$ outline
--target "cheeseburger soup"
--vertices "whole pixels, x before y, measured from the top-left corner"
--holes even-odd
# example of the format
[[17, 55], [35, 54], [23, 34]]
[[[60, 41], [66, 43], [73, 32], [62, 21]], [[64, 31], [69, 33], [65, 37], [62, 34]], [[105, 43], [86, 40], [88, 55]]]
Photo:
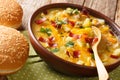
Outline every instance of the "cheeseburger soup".
[[104, 20], [104, 19], [97, 18], [90, 15], [86, 10], [80, 11], [78, 9], [70, 8], [53, 8], [40, 13], [37, 16], [34, 20], [32, 24], [33, 33], [42, 46], [43, 46], [57, 56], [63, 59], [71, 62], [74, 63], [87, 66], [95, 66], [95, 62], [93, 52], [91, 47], [98, 39], [96, 38], [92, 29], [92, 26], [99, 28], [102, 34], [102, 39], [98, 47], [98, 52], [101, 59], [105, 66], [106, 65], [111, 64], [120, 59], [120, 46], [118, 42], [117, 38], [112, 32], [109, 28], [109, 25], [106, 24]]

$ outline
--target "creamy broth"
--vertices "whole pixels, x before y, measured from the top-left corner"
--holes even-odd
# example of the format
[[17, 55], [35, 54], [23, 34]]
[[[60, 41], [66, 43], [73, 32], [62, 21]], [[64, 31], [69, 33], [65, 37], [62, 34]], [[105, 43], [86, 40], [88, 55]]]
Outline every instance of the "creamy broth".
[[102, 61], [105, 65], [114, 63], [116, 61], [120, 59], [120, 46], [117, 39], [109, 28], [109, 25], [106, 24], [104, 20], [105, 19], [100, 19], [92, 16], [86, 11], [79, 11], [78, 9], [66, 8], [53, 8], [55, 9], [50, 9], [45, 11], [41, 13], [35, 18], [32, 24], [32, 29], [35, 36], [38, 40], [43, 46], [54, 54], [63, 59], [77, 64], [89, 66], [95, 66], [95, 62], [93, 52], [91, 47], [94, 42], [94, 41], [96, 38], [93, 31], [91, 27], [94, 26], [100, 29], [100, 30], [102, 34], [102, 39], [98, 47], [98, 52], [100, 57]]

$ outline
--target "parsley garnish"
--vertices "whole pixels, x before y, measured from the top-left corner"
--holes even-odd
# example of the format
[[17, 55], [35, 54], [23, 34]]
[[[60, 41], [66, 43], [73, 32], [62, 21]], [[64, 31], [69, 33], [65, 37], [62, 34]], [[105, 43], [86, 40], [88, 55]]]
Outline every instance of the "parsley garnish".
[[80, 13], [78, 9], [67, 8], [66, 11], [67, 13], [71, 15], [75, 14], [79, 14]]
[[66, 43], [65, 46], [68, 47], [73, 47], [74, 46], [74, 42], [70, 41]]
[[79, 10], [78, 9], [74, 9], [72, 12], [72, 14], [79, 14]]
[[56, 18], [56, 21], [55, 21], [57, 25], [67, 24], [67, 21], [65, 20], [58, 20], [58, 18]]
[[49, 36], [51, 35], [52, 30], [49, 28], [42, 28], [41, 27], [40, 32], [45, 33]]
[[45, 33], [46, 32], [45, 28], [40, 28], [40, 32]]
[[50, 51], [54, 52], [58, 52], [60, 50], [57, 48], [55, 48]]
[[46, 32], [48, 36], [50, 36], [52, 31], [51, 29], [47, 28], [46, 27]]

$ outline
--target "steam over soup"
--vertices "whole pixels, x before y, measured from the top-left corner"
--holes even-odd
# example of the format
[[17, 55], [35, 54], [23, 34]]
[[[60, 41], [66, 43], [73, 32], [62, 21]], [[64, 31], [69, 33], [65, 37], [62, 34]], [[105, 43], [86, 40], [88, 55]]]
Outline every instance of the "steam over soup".
[[98, 47], [98, 52], [101, 59], [104, 64], [111, 64], [120, 59], [120, 46], [118, 42], [117, 38], [112, 32], [109, 28], [109, 25], [106, 24], [104, 20], [105, 19], [101, 19], [91, 16], [86, 10], [80, 11], [78, 9], [68, 8], [53, 8], [40, 13], [39, 14], [34, 20], [32, 24], [33, 34], [34, 32], [34, 34], [38, 40], [43, 46], [54, 54], [63, 59], [77, 64], [89, 66], [95, 66], [95, 62], [93, 52], [91, 47], [94, 42], [97, 41], [97, 40], [91, 27], [94, 26], [100, 29], [100, 30], [102, 34], [102, 39]]

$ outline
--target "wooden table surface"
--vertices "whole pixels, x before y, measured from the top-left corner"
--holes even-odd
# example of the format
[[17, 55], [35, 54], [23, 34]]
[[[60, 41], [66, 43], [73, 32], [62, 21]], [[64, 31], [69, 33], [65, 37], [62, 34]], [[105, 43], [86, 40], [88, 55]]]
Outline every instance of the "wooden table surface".
[[[24, 14], [23, 15], [23, 19], [22, 26], [26, 28], [27, 28], [28, 25], [27, 25], [29, 18], [35, 10], [39, 8], [39, 7], [47, 4], [56, 3], [64, 2], [67, 3], [72, 3], [76, 4], [83, 5], [96, 10], [104, 14], [113, 20], [120, 26], [120, 0], [17, 0], [20, 5], [22, 6]], [[6, 80], [6, 78], [2, 77], [0, 77], [0, 80]]]
[[22, 6], [24, 13], [22, 25], [23, 27], [27, 27], [27, 23], [29, 19], [29, 18], [33, 12], [41, 6], [48, 4], [55, 3], [65, 2], [66, 3], [72, 3], [76, 4], [83, 5], [96, 10], [104, 14], [113, 20], [120, 26], [120, 0], [17, 0], [20, 5]]

